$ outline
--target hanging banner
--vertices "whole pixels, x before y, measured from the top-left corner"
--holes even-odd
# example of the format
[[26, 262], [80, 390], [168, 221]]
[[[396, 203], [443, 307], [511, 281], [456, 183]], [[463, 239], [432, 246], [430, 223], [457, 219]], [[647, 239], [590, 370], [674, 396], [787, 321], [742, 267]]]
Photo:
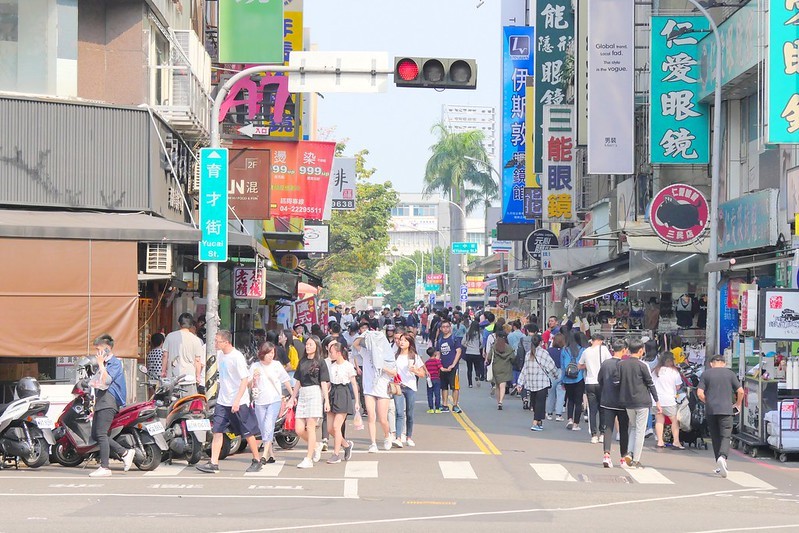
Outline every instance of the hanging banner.
[[282, 1], [262, 2], [243, 2], [239, 0], [218, 0], [218, 15], [219, 63], [251, 63], [255, 64], [280, 63], [284, 55], [282, 34], [283, 26], [283, 5]]
[[311, 326], [317, 323], [318, 319], [316, 301], [315, 297], [311, 297], [295, 302], [295, 315], [296, 317], [295, 324], [303, 324], [310, 330]]
[[674, 17], [656, 16], [651, 19], [651, 72], [650, 95], [651, 108], [650, 131], [650, 161], [654, 164], [709, 164], [709, 105], [699, 103], [698, 91], [700, 72], [698, 42], [710, 24], [704, 16], [684, 16]]
[[[536, 129], [532, 128], [527, 131], [525, 151], [525, 184], [523, 202], [523, 217], [532, 223], [541, 218], [543, 211], [543, 193], [540, 181], [540, 173], [534, 172], [533, 165], [535, 159], [535, 150], [538, 142], [533, 134]], [[535, 94], [534, 77], [528, 76], [525, 90], [526, 100], [535, 101]], [[536, 124], [536, 105], [526, 106], [526, 124]]]
[[515, 26], [503, 27], [503, 68], [502, 143], [502, 223], [527, 223], [531, 222], [524, 215], [524, 191], [526, 184], [525, 152], [526, 142], [526, 92], [527, 78], [534, 73], [533, 53], [534, 33], [533, 27]]
[[588, 3], [589, 47], [588, 57], [589, 83], [588, 114], [588, 174], [634, 174], [634, 2], [630, 0], [592, 0]]
[[[536, 38], [535, 63], [535, 116], [543, 117], [543, 109], [545, 105], [561, 105], [566, 103], [565, 82], [567, 52], [573, 53], [573, 47], [575, 31], [574, 14], [572, 7], [572, 0], [544, 0], [537, 3], [535, 26], [538, 30]], [[542, 155], [544, 132], [539, 128], [529, 124], [534, 138], [534, 165], [536, 173], [541, 173], [543, 168]]]
[[663, 189], [656, 194], [652, 201], [650, 213], [650, 225], [657, 236], [665, 243], [680, 246], [691, 244], [702, 237], [709, 222], [709, 205], [703, 194], [692, 186], [681, 184], [676, 184]]
[[768, 128], [767, 143], [780, 144], [790, 144], [799, 143], [799, 1], [784, 0], [769, 2], [768, 83]]
[[260, 300], [266, 297], [266, 273], [264, 268], [244, 268], [234, 267], [233, 278], [234, 298], [239, 299], [251, 299]]
[[543, 195], [545, 199], [543, 220], [550, 222], [568, 222], [576, 220], [576, 189], [574, 152], [575, 144], [574, 106], [563, 106], [545, 105], [543, 112], [543, 119], [544, 141], [546, 148], [544, 155]]
[[228, 218], [244, 220], [262, 220], [270, 218], [269, 210], [270, 204], [269, 200], [271, 159], [269, 150], [250, 148], [235, 150], [230, 150], [228, 190], [229, 202]]
[[356, 158], [343, 158], [335, 157], [334, 161], [329, 186], [329, 190], [332, 210], [354, 210], [356, 199]]

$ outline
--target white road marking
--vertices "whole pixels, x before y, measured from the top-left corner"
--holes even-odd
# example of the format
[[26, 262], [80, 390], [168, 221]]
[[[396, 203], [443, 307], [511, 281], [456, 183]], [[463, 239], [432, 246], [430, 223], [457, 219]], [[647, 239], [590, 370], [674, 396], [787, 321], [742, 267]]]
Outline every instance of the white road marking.
[[300, 485], [293, 486], [289, 485], [251, 485], [247, 487], [250, 490], [303, 490], [303, 487]]
[[759, 489], [774, 490], [775, 487], [746, 472], [734, 471], [729, 471], [726, 479], [731, 481], [736, 484], [746, 488], [754, 488]]
[[631, 469], [627, 470], [627, 474], [634, 479], [637, 483], [644, 484], [672, 484], [674, 483], [655, 469], [647, 467], [643, 469]]
[[559, 481], [576, 482], [576, 479], [570, 475], [566, 468], [559, 464], [540, 464], [530, 463], [530, 465], [541, 479], [545, 481]]
[[277, 461], [274, 463], [269, 463], [263, 466], [262, 470], [258, 472], [244, 473], [244, 477], [277, 477], [280, 473], [282, 469], [285, 465], [285, 461]]
[[180, 465], [169, 465], [164, 463], [160, 465], [154, 470], [144, 473], [144, 476], [161, 477], [167, 477], [176, 476], [185, 470], [188, 466]]
[[357, 499], [358, 497], [358, 479], [344, 479], [344, 498]]
[[447, 479], [477, 479], [477, 476], [471, 465], [468, 461], [439, 461], [438, 464], [444, 478]]
[[378, 478], [378, 461], [350, 461], [346, 463], [345, 472], [345, 477], [350, 478]]
[[785, 525], [761, 526], [734, 528], [722, 529], [699, 531], [691, 532], [694, 533], [727, 533], [749, 531], [758, 531], [771, 530], [793, 528], [798, 528], [799, 524], [787, 524]]

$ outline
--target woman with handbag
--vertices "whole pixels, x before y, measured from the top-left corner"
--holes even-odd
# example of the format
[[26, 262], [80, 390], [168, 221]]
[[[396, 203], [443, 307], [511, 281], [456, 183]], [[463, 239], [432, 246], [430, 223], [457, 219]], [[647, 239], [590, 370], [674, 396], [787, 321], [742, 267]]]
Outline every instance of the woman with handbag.
[[368, 453], [377, 453], [378, 449], [376, 443], [376, 423], [380, 423], [384, 436], [383, 448], [387, 451], [392, 448], [392, 441], [388, 418], [389, 405], [391, 401], [389, 392], [397, 375], [395, 355], [384, 334], [378, 331], [367, 331], [354, 341], [353, 347], [361, 352], [363, 358], [362, 377], [364, 398], [368, 419], [367, 423], [371, 443], [368, 449]]
[[417, 389], [417, 378], [426, 376], [426, 369], [416, 351], [415, 336], [410, 333], [406, 333], [397, 339], [398, 352], [396, 362], [398, 375], [400, 379], [400, 394], [393, 396], [396, 412], [396, 430], [400, 440], [394, 439], [394, 445], [401, 447], [405, 445], [412, 447], [416, 446], [412, 438], [413, 431], [415, 396]]
[[[568, 421], [566, 426], [567, 430], [580, 431], [580, 418], [582, 413], [583, 397], [585, 389], [584, 370], [580, 369], [578, 363], [586, 344], [585, 335], [578, 330], [569, 329], [565, 336], [568, 344], [561, 350], [561, 366], [563, 374], [562, 382], [566, 391], [566, 417]], [[563, 325], [562, 331], [567, 326]]]
[[341, 463], [343, 450], [343, 460], [348, 461], [352, 457], [353, 441], [345, 441], [343, 429], [348, 415], [353, 414], [360, 409], [359, 393], [357, 384], [355, 367], [345, 357], [342, 345], [338, 341], [333, 341], [328, 344], [330, 384], [330, 410], [327, 414], [327, 425], [334, 444], [333, 454], [326, 463], [331, 464]]
[[[273, 443], [275, 424], [280, 412], [282, 401], [281, 384], [285, 389], [290, 397], [292, 390], [289, 377], [281, 363], [275, 359], [276, 347], [272, 342], [267, 341], [262, 344], [258, 353], [258, 361], [253, 364], [250, 369], [250, 381], [253, 393], [255, 414], [260, 428], [261, 437], [264, 449], [261, 461], [263, 464], [275, 462], [272, 445]], [[288, 408], [293, 406], [289, 403]]]
[[541, 346], [541, 337], [537, 334], [532, 336], [531, 343], [531, 349], [526, 358], [517, 385], [517, 390], [527, 389], [531, 394], [530, 403], [534, 412], [533, 422], [530, 429], [534, 431], [543, 431], [543, 420], [545, 415], [547, 395], [553, 380], [559, 376], [559, 371], [547, 350]]
[[319, 337], [311, 335], [305, 343], [305, 356], [300, 360], [295, 375], [295, 384], [291, 399], [297, 401], [295, 420], [297, 435], [308, 443], [307, 456], [296, 466], [300, 468], [311, 468], [321, 459], [322, 443], [316, 443], [316, 428], [319, 420], [325, 413], [330, 411], [329, 392], [329, 374], [327, 365], [324, 361]]
[[493, 383], [496, 389], [497, 409], [503, 410], [502, 404], [506, 390], [506, 384], [513, 378], [512, 363], [515, 356], [515, 352], [507, 341], [507, 333], [500, 329], [495, 334], [495, 340], [488, 354], [488, 363], [490, 364], [493, 375]]

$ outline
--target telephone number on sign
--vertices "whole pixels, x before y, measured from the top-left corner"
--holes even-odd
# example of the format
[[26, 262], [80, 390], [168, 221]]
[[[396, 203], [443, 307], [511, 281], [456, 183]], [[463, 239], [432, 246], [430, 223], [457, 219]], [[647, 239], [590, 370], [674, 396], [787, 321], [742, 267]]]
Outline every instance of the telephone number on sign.
[[279, 208], [280, 212], [286, 213], [290, 212], [295, 213], [319, 213], [323, 210], [321, 208], [305, 206], [298, 205], [290, 207], [281, 205]]

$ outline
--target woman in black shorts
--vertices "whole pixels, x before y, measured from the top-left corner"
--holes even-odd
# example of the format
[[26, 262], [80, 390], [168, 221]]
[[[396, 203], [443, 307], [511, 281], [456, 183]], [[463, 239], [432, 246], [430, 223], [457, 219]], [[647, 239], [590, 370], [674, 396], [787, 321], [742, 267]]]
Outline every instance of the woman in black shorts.
[[[326, 462], [330, 464], [340, 463], [342, 459], [346, 461], [351, 458], [353, 447], [352, 441], [345, 441], [343, 435], [343, 427], [349, 414], [354, 414], [354, 409], [360, 409], [359, 395], [355, 367], [345, 357], [344, 352], [340, 343], [334, 341], [328, 344], [330, 389], [329, 398], [330, 410], [327, 414], [327, 425], [334, 442], [334, 448], [333, 455]], [[343, 458], [341, 451], [343, 447]]]

